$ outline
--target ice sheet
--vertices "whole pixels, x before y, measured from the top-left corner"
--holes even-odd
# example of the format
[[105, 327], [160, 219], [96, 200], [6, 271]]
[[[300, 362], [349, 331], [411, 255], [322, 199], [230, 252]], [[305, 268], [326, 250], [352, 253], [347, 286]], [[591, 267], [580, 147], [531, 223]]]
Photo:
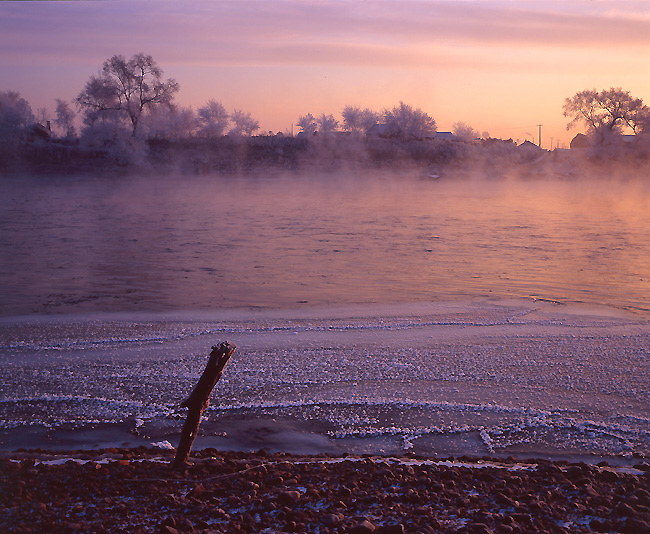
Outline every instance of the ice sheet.
[[310, 447], [377, 452], [401, 452], [545, 455], [606, 455], [624, 457], [650, 454], [650, 323], [643, 317], [604, 307], [573, 307], [528, 299], [483, 301], [300, 308], [293, 310], [240, 310], [154, 314], [101, 314], [0, 319], [0, 409], [1, 447], [16, 447], [16, 435], [28, 428], [41, 428], [40, 441], [61, 439], [61, 434], [111, 428], [151, 442], [176, 439], [185, 413], [177, 407], [194, 385], [204, 366], [211, 346], [226, 339], [239, 347], [213, 394], [202, 428], [204, 442], [231, 448], [285, 448], [301, 434]]

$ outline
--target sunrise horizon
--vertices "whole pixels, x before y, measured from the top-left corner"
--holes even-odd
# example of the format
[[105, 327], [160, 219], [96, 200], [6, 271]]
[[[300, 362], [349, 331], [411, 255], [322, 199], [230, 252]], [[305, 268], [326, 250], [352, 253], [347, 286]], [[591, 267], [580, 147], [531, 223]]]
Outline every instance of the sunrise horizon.
[[166, 2], [156, 2], [156, 10], [149, 10], [146, 3], [117, 0], [108, 2], [5, 2], [0, 5], [0, 44], [5, 51], [0, 63], [4, 90], [18, 91], [36, 110], [44, 107], [53, 114], [56, 97], [71, 102], [106, 59], [114, 55], [150, 54], [167, 76], [181, 84], [175, 103], [196, 110], [212, 98], [221, 102], [228, 110], [243, 109], [260, 122], [260, 131], [289, 132], [301, 115], [339, 114], [347, 104], [381, 111], [402, 101], [433, 116], [440, 131], [450, 131], [456, 122], [463, 122], [496, 138], [538, 142], [538, 125], [542, 124], [542, 147], [566, 146], [580, 129], [568, 130], [562, 109], [565, 99], [582, 90], [620, 87], [641, 98], [650, 97], [650, 81], [639, 67], [650, 44], [647, 30], [650, 11], [642, 2], [628, 3], [624, 9], [615, 2], [577, 2], [567, 6], [560, 2], [520, 2], [515, 8], [510, 2], [423, 1], [323, 2], [200, 2], [189, 6]]

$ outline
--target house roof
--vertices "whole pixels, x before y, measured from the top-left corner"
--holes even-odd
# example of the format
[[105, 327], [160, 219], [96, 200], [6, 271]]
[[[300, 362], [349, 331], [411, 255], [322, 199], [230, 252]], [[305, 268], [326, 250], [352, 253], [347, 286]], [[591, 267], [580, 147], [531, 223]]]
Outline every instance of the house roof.
[[440, 131], [435, 133], [435, 138], [438, 139], [448, 140], [452, 140], [456, 139], [456, 136], [451, 132], [440, 132]]
[[519, 145], [517, 145], [521, 148], [528, 148], [533, 147], [537, 149], [540, 149], [540, 147], [532, 142], [527, 140]]

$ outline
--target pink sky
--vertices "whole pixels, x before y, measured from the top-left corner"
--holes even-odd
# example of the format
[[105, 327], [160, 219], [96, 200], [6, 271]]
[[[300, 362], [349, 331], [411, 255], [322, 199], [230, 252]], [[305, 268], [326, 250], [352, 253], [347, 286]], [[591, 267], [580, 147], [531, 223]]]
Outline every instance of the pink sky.
[[246, 0], [228, 1], [105, 0], [92, 2], [0, 2], [0, 90], [18, 90], [34, 108], [54, 108], [54, 98], [73, 99], [106, 59], [115, 54], [132, 55], [139, 52], [151, 54], [168, 77], [173, 77], [182, 85], [176, 102], [196, 109], [213, 97], [230, 109], [243, 109], [259, 120], [263, 130], [285, 131], [303, 114], [333, 113], [338, 119], [344, 105], [358, 105], [379, 111], [400, 101], [421, 108], [435, 118], [441, 131], [449, 130], [459, 120], [496, 137], [537, 140], [538, 124], [543, 124], [542, 143], [548, 149], [551, 139], [566, 144], [578, 130], [566, 131], [562, 108], [564, 99], [583, 89], [621, 87], [650, 104], [650, 3], [646, 1], [590, 0], [446, 1], [424, 0]]

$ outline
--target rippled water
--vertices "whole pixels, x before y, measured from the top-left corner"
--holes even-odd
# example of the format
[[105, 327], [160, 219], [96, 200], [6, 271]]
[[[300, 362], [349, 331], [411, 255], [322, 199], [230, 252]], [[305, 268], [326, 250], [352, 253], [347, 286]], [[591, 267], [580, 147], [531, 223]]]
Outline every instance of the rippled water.
[[73, 311], [92, 309], [121, 310], [219, 309], [243, 306], [292, 307], [301, 304], [434, 301], [471, 297], [536, 297], [552, 300], [597, 303], [648, 311], [650, 289], [650, 190], [637, 182], [619, 183], [589, 182], [474, 180], [425, 180], [406, 175], [379, 173], [362, 176], [348, 175], [198, 179], [190, 177], [109, 180], [103, 179], [7, 182], [0, 201], [0, 247], [1, 315]]

